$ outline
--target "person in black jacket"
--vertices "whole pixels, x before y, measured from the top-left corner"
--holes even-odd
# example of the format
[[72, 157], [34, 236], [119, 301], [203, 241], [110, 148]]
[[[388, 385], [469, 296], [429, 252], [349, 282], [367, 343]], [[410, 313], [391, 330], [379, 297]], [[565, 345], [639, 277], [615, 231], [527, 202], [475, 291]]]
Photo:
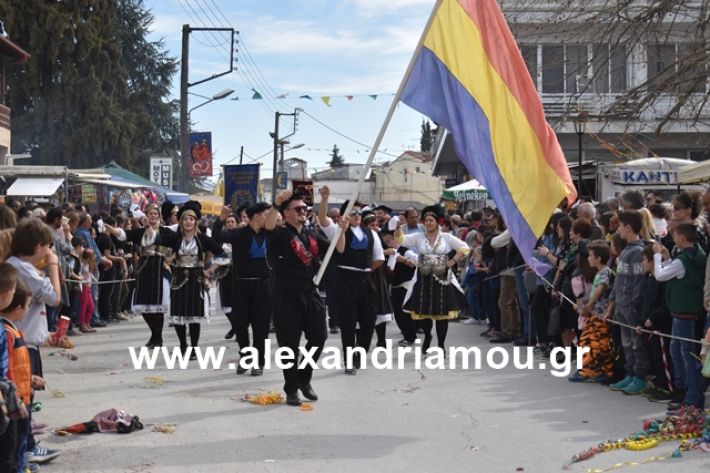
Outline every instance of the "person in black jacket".
[[[317, 361], [322, 351], [327, 335], [325, 306], [317, 290], [313, 280], [319, 266], [319, 256], [326, 253], [329, 242], [305, 227], [307, 207], [302, 196], [287, 189], [276, 196], [273, 207], [267, 211], [264, 228], [267, 244], [267, 261], [272, 269], [274, 280], [274, 307], [273, 311], [275, 328], [278, 344], [291, 350], [291, 357], [286, 357], [285, 362], [293, 364], [282, 372], [285, 380], [284, 389], [287, 396], [287, 404], [297, 406], [301, 404], [299, 388], [307, 399], [314, 401], [319, 398], [311, 386], [313, 368], [309, 365], [299, 367], [297, 358], [301, 335], [305, 334], [307, 351], [315, 348], [312, 360]], [[284, 226], [276, 226], [279, 210], [283, 216]]]
[[[672, 330], [672, 318], [666, 304], [666, 283], [657, 281], [654, 276], [654, 254], [652, 245], [646, 245], [643, 253], [644, 257], [643, 268], [646, 274], [646, 278], [641, 309], [642, 317], [644, 321], [643, 325], [645, 329], [657, 331], [661, 333], [670, 334]], [[652, 383], [644, 392], [652, 402], [667, 402], [673, 398], [673, 392], [671, 358], [668, 351], [669, 341], [655, 335], [649, 336], [645, 334], [642, 337], [645, 343], [651, 364], [650, 373], [653, 377]], [[664, 352], [667, 364], [668, 374], [666, 374], [666, 367], [663, 360]]]
[[[266, 212], [271, 206], [265, 203], [258, 203], [246, 209], [249, 224], [237, 229], [223, 230], [219, 219], [213, 227], [213, 236], [217, 242], [231, 244], [232, 252], [233, 295], [239, 294], [239, 303], [232, 305], [232, 313], [237, 339], [241, 350], [251, 346], [248, 327], [251, 326], [253, 335], [253, 345], [258, 355], [258, 366], [252, 367], [252, 376], [262, 375], [265, 361], [265, 341], [268, 337], [271, 320], [273, 295], [271, 273], [266, 261], [266, 240], [263, 230]], [[237, 370], [237, 374], [245, 373], [246, 368], [240, 364]]]

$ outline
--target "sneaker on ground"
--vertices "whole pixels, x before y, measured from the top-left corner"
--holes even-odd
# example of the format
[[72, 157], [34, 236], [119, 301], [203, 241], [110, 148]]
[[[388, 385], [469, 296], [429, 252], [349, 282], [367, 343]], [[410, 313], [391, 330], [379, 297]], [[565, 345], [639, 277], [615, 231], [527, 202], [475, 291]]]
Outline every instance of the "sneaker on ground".
[[47, 463], [58, 457], [61, 453], [57, 450], [47, 449], [39, 446], [35, 446], [34, 450], [30, 451], [26, 453], [26, 461], [29, 463], [35, 463], [40, 464]]
[[634, 377], [632, 381], [625, 386], [623, 392], [628, 395], [634, 395], [639, 394], [646, 388], [646, 382], [644, 378]]
[[668, 402], [672, 400], [674, 396], [674, 392], [664, 389], [656, 387], [655, 392], [647, 398], [651, 402]]
[[118, 314], [117, 314], [116, 318], [120, 320], [126, 321], [130, 320], [130, 316], [129, 318], [125, 313], [120, 313]]
[[477, 320], [472, 318], [469, 318], [461, 321], [462, 324], [471, 325], [477, 324], [478, 322]]
[[612, 391], [623, 391], [626, 387], [626, 386], [632, 382], [634, 378], [631, 376], [627, 376], [620, 381], [616, 383], [610, 384], [609, 387]]

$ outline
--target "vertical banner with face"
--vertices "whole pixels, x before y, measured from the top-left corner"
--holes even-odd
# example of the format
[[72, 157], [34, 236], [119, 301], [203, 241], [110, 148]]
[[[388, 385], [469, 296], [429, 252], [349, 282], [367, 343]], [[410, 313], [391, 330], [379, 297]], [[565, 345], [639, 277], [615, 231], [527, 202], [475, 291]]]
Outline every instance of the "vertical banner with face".
[[257, 196], [259, 180], [259, 164], [250, 164], [246, 165], [224, 165], [224, 199], [225, 205], [231, 205], [233, 210], [242, 205], [250, 206], [257, 202]]
[[213, 172], [212, 167], [212, 143], [211, 132], [194, 132], [189, 134], [189, 143], [190, 155], [188, 161], [188, 171], [190, 177], [199, 177], [212, 176]]

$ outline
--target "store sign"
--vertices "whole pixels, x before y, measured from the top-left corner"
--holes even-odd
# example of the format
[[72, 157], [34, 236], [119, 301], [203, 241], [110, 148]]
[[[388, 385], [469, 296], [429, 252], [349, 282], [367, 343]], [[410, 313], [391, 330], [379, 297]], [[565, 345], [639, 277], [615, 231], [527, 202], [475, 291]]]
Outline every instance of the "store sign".
[[613, 183], [625, 185], [636, 185], [640, 186], [659, 185], [676, 185], [678, 181], [677, 175], [677, 171], [673, 170], [627, 169], [622, 168], [620, 169], [614, 169], [611, 173], [611, 179]]
[[150, 160], [150, 180], [157, 185], [168, 188], [172, 188], [172, 170], [173, 164], [171, 158], [151, 157]]
[[81, 195], [82, 195], [81, 199], [82, 203], [87, 204], [97, 204], [97, 197], [96, 186], [89, 184], [81, 184]]

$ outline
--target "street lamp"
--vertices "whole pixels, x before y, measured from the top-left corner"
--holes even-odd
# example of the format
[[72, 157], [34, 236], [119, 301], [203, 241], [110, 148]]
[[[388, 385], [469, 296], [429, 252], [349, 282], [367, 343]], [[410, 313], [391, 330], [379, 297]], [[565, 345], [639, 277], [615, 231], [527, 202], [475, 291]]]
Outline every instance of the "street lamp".
[[586, 131], [586, 127], [588, 119], [586, 112], [580, 110], [574, 120], [574, 128], [578, 138], [578, 186], [577, 184], [578, 198], [583, 193], [583, 171], [582, 167], [583, 145], [582, 139]]
[[[235, 92], [233, 89], [226, 89], [214, 95], [206, 101], [188, 110], [188, 124], [189, 122], [189, 116], [192, 111], [214, 101], [223, 99]], [[197, 94], [192, 94], [197, 96], [205, 97]]]

